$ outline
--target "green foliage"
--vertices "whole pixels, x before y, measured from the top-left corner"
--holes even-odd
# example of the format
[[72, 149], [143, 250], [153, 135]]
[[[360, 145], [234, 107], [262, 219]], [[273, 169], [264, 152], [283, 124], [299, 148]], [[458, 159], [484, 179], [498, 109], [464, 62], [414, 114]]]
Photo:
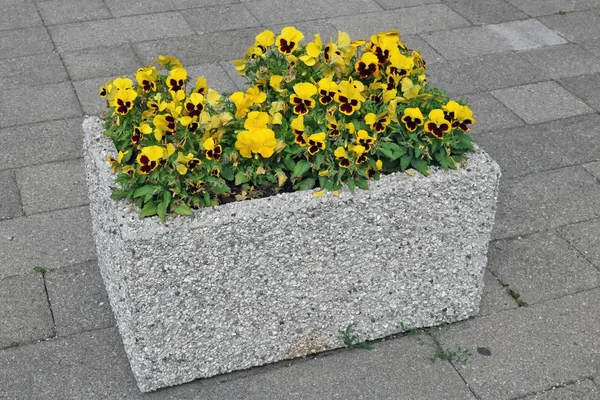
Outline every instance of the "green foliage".
[[347, 348], [362, 348], [368, 350], [372, 350], [373, 346], [365, 342], [361, 342], [357, 334], [352, 333], [352, 325], [348, 325], [344, 330], [337, 331], [342, 335], [342, 337], [344, 344]]
[[54, 271], [53, 270], [53, 269], [45, 267], [39, 266], [37, 266], [33, 268], [33, 270], [39, 273], [43, 276], [48, 272]]

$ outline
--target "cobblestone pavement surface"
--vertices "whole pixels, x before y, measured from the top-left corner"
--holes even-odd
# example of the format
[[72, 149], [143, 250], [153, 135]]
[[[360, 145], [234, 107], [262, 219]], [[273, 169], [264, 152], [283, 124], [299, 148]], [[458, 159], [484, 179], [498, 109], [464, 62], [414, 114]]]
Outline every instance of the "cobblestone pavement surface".
[[[0, 399], [600, 399], [600, 68], [600, 0], [178, 0], [0, 0]], [[317, 31], [327, 38], [344, 29], [355, 37], [397, 28], [408, 46], [421, 50], [428, 62], [430, 83], [447, 89], [453, 97], [468, 99], [478, 121], [472, 132], [477, 142], [497, 160], [503, 170], [495, 230], [490, 247], [480, 316], [433, 332], [445, 349], [467, 348], [473, 352], [467, 364], [429, 359], [434, 353], [429, 336], [402, 336], [374, 343], [375, 350], [342, 350], [307, 359], [287, 361], [143, 394], [135, 386], [97, 267], [82, 164], [82, 116], [101, 113], [103, 106], [97, 88], [108, 79], [135, 71], [161, 54], [177, 55], [195, 76], [202, 73], [213, 88], [231, 92], [242, 85], [229, 61], [242, 55], [259, 31], [294, 24], [310, 38]], [[508, 291], [519, 294], [530, 307], [520, 307]], [[43, 275], [35, 267], [49, 268]]]

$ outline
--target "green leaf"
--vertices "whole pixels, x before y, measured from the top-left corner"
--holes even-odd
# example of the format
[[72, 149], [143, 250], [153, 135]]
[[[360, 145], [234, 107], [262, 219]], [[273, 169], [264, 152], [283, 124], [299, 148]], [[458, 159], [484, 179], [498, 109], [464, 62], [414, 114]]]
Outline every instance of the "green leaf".
[[159, 203], [156, 209], [156, 213], [158, 216], [160, 220], [164, 222], [167, 211], [168, 203], [167, 203], [163, 201]]
[[435, 159], [439, 162], [440, 166], [444, 169], [452, 168], [454, 164], [451, 159], [447, 155], [444, 150], [441, 150], [435, 154]]
[[127, 198], [131, 192], [132, 191], [118, 191], [111, 193], [110, 198], [114, 200], [119, 200]]
[[157, 206], [155, 202], [151, 201], [145, 204], [142, 209], [140, 213], [140, 218], [142, 218], [152, 216], [157, 214]]
[[235, 176], [235, 185], [240, 185], [248, 182], [248, 177], [241, 171], [239, 171]]
[[396, 157], [394, 152], [391, 150], [382, 146], [378, 149], [378, 153], [379, 153], [383, 155], [392, 161], [398, 158], [399, 157]]
[[367, 181], [363, 179], [357, 179], [356, 182], [356, 187], [357, 185], [360, 189], [367, 190], [369, 189], [369, 185]]
[[212, 192], [216, 194], [222, 194], [229, 193], [231, 190], [229, 186], [223, 182], [218, 182], [213, 189]]
[[193, 213], [192, 209], [185, 203], [183, 202], [181, 202], [173, 211], [178, 214], [180, 215], [189, 216], [187, 215], [192, 215]]
[[135, 190], [133, 194], [134, 198], [136, 198], [154, 194], [158, 188], [159, 187], [151, 185], [147, 185], [139, 188]]
[[223, 167], [220, 173], [223, 178], [229, 181], [233, 181], [234, 179], [234, 173], [232, 168], [228, 165], [227, 165]]
[[301, 160], [296, 164], [291, 177], [292, 179], [300, 177], [304, 175], [311, 168], [311, 164], [307, 161], [305, 160]]
[[347, 183], [349, 189], [353, 192], [354, 192], [355, 188], [355, 183], [354, 179], [350, 179]]
[[430, 175], [429, 174], [427, 162], [424, 160], [416, 159], [412, 159], [411, 162], [412, 167], [416, 169], [417, 171], [426, 176]]
[[294, 189], [299, 190], [306, 190], [311, 189], [315, 186], [316, 180], [313, 178], [307, 178], [299, 182], [294, 185]]
[[400, 160], [400, 169], [401, 171], [405, 171], [411, 163], [412, 160], [410, 156], [402, 156]]
[[320, 168], [324, 158], [324, 154], [322, 152], [318, 152], [316, 155], [315, 160], [315, 164], [317, 169], [319, 169]]
[[293, 171], [295, 169], [295, 165], [296, 165], [292, 158], [288, 156], [284, 159], [284, 163], [288, 169], [289, 171]]

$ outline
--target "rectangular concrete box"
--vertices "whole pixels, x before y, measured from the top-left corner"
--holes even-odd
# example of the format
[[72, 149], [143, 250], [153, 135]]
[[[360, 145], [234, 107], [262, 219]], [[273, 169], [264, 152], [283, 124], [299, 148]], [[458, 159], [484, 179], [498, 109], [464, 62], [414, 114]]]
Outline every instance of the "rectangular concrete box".
[[113, 144], [104, 135], [101, 120], [88, 117], [84, 122], [85, 143], [84, 147], [92, 219], [98, 254], [98, 262], [129, 360], [140, 390], [147, 391], [219, 374], [345, 346], [339, 331], [351, 324], [362, 341], [380, 338], [402, 331], [402, 327], [423, 327], [465, 319], [478, 313], [488, 244], [493, 225], [500, 172], [498, 165], [483, 151], [474, 152], [463, 169], [445, 172], [435, 168], [430, 176], [393, 174], [372, 182], [369, 191], [343, 192], [339, 198], [328, 193], [316, 199], [311, 191], [288, 193], [268, 198], [233, 203], [196, 211], [192, 217], [168, 217], [164, 225], [156, 217], [139, 220], [137, 209], [123, 201], [109, 199], [114, 178], [106, 160], [108, 154], [115, 156]]

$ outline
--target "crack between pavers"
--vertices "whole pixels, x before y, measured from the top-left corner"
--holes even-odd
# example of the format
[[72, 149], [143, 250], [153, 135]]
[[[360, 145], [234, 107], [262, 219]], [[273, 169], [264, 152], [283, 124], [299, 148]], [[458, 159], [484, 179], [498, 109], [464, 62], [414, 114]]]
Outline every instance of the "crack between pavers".
[[592, 221], [600, 219], [600, 215], [596, 215], [589, 218], [579, 220], [559, 225], [554, 226], [547, 228], [525, 233], [519, 233], [507, 236], [490, 239], [490, 244], [500, 241], [507, 240], [524, 239], [537, 234], [552, 232], [556, 230], [578, 224]]
[[557, 236], [558, 236], [567, 242], [570, 247], [572, 248], [586, 260], [594, 267], [600, 272], [600, 266], [591, 261], [585, 253], [574, 245], [567, 237], [562, 234], [560, 230], [557, 229], [555, 232]]
[[543, 394], [553, 390], [568, 387], [573, 386], [578, 383], [590, 380], [594, 384], [595, 384], [593, 380], [594, 376], [585, 376], [574, 379], [572, 379], [566, 382], [557, 385], [553, 385], [546, 389], [540, 391], [530, 392], [526, 394], [517, 396], [518, 397], [513, 397], [509, 400], [520, 400], [525, 398], [529, 396]]
[[52, 335], [45, 339], [51, 339], [57, 337], [56, 323], [54, 315], [52, 308], [52, 306], [48, 292], [46, 281], [46, 272], [41, 273], [42, 277], [42, 278], [46, 300], [49, 308], [52, 321]]

